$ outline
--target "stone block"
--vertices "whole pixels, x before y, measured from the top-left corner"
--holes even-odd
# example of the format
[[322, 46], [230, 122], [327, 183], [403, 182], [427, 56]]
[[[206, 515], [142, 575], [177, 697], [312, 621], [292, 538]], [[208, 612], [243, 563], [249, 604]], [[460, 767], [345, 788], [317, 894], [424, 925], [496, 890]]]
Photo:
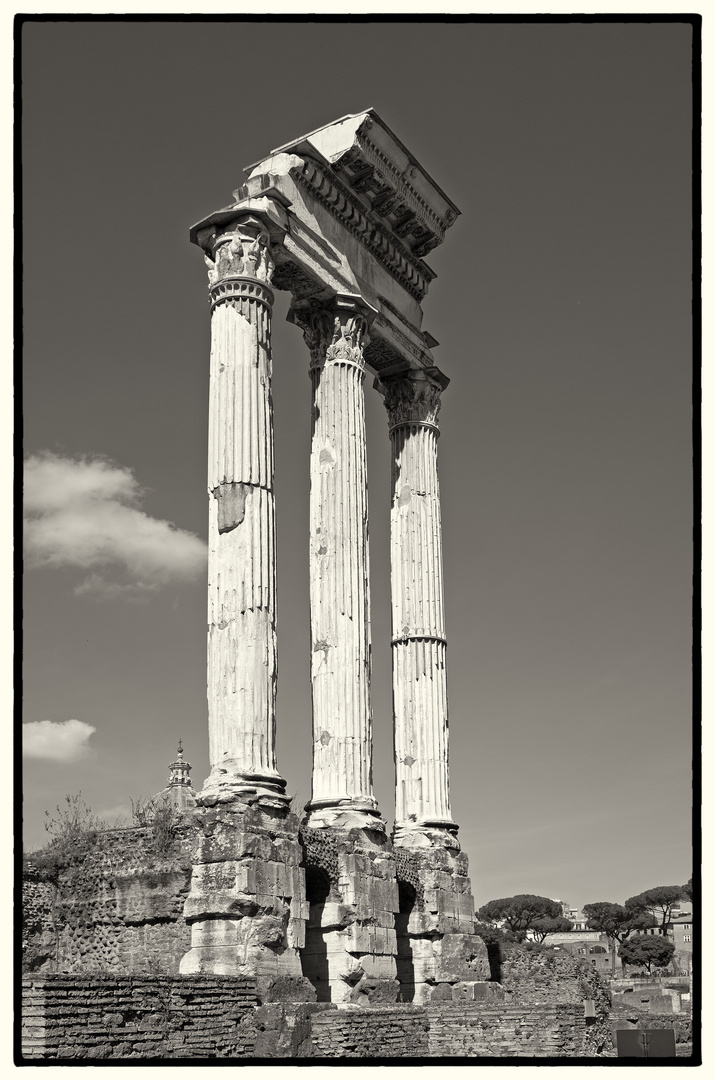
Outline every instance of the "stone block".
[[[384, 978], [374, 978], [366, 976], [350, 991], [349, 1000], [352, 1004], [373, 1006], [381, 1004], [390, 1004], [396, 1002], [399, 994], [399, 984], [396, 979]], [[382, 1050], [384, 1050], [384, 1032], [383, 1034]], [[374, 1043], [373, 1048], [375, 1052], [378, 1048]]]
[[305, 945], [305, 929], [306, 923], [304, 919], [298, 918], [289, 918], [287, 928], [286, 937], [287, 945], [292, 948], [303, 949]]
[[260, 1000], [264, 1002], [285, 1003], [314, 1002], [316, 998], [315, 991], [309, 981], [303, 977], [285, 976], [272, 977], [268, 976], [261, 976], [256, 982], [256, 991]]
[[436, 975], [437, 981], [460, 982], [470, 982], [488, 980], [490, 976], [490, 969], [486, 947], [483, 941], [475, 935], [452, 933], [444, 936], [441, 941], [437, 958]]
[[[355, 921], [356, 917], [356, 911], [355, 907], [346, 903], [330, 902], [326, 902], [323, 907], [320, 913], [320, 920], [319, 924], [324, 930], [337, 929], [342, 929]], [[311, 921], [310, 925], [314, 925]]]
[[396, 980], [397, 971], [396, 964], [396, 960], [394, 956], [384, 955], [364, 954], [360, 956], [360, 965], [366, 979], [371, 980]]
[[376, 925], [368, 925], [355, 923], [346, 929], [344, 941], [349, 951], [356, 953], [385, 954], [393, 956], [396, 954], [396, 935], [394, 930]]

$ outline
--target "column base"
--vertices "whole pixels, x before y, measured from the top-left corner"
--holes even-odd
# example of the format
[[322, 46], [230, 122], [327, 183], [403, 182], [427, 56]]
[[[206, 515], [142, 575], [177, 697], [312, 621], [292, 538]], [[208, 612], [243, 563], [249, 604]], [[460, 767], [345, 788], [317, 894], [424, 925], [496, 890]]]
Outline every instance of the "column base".
[[[309, 913], [305, 947], [302, 951], [303, 971], [316, 989], [318, 1001], [364, 1005], [397, 1001], [398, 990], [394, 918], [398, 905], [394, 855], [383, 820], [371, 813], [360, 813], [352, 805], [348, 808], [323, 807], [311, 812], [301, 826], [301, 843], [303, 848]], [[333, 812], [348, 825], [326, 825], [326, 816]], [[351, 823], [360, 816], [360, 825]]]
[[247, 790], [234, 792], [232, 799], [224, 789], [220, 798], [208, 788], [198, 798], [194, 818], [198, 828], [190, 888], [183, 911], [191, 930], [191, 948], [182, 959], [179, 973], [241, 976], [260, 979], [270, 997], [270, 985], [290, 981], [301, 993], [309, 992], [301, 971], [300, 951], [305, 941], [305, 925], [308, 913], [296, 815], [291, 813], [285, 800]]
[[337, 828], [341, 829], [368, 828], [382, 832], [386, 831], [385, 823], [380, 814], [376, 800], [372, 797], [354, 798], [335, 797], [310, 800], [305, 807], [308, 828]]
[[451, 1000], [455, 990], [457, 999], [463, 999], [467, 991], [455, 988], [490, 980], [490, 968], [486, 946], [474, 932], [474, 905], [468, 873], [468, 860], [450, 829], [425, 826], [405, 831], [395, 838], [396, 870], [400, 908], [396, 920], [397, 962], [402, 1001], [422, 1004], [434, 1000]]
[[393, 841], [396, 847], [407, 849], [433, 849], [444, 848], [458, 853], [462, 849], [457, 838], [458, 825], [450, 819], [433, 819], [419, 822], [396, 822], [393, 831]]
[[285, 793], [286, 781], [277, 773], [247, 773], [232, 767], [232, 762], [226, 762], [222, 765], [214, 765], [211, 771], [196, 799], [197, 806], [213, 806], [217, 804], [230, 803], [239, 798], [245, 801], [259, 801], [265, 805], [288, 806], [291, 798]]

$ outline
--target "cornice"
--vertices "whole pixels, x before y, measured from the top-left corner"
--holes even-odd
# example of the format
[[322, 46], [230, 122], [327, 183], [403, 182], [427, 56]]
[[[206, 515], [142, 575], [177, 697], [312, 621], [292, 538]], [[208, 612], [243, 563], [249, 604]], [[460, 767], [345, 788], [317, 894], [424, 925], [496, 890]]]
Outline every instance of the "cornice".
[[428, 228], [437, 238], [429, 247], [434, 247], [443, 241], [446, 230], [456, 217], [452, 211], [448, 211], [452, 219], [442, 219], [410, 183], [406, 176], [400, 172], [384, 153], [359, 129], [356, 135], [356, 143], [353, 152], [357, 150], [364, 160], [376, 167], [381, 180], [388, 183], [402, 200], [406, 202]]
[[426, 350], [422, 348], [383, 316], [379, 313], [375, 318], [373, 326], [377, 329], [385, 329], [393, 336], [398, 339], [400, 346], [414, 357], [418, 361], [420, 366], [429, 367], [433, 366], [433, 361], [430, 355]]
[[294, 166], [290, 171], [290, 176], [298, 183], [311, 192], [335, 218], [364, 244], [371, 253], [406, 290], [419, 302], [425, 295], [429, 284], [435, 275], [423, 262], [414, 255], [384, 226], [375, 220], [367, 208], [338, 177], [311, 160], [305, 159], [301, 165]]

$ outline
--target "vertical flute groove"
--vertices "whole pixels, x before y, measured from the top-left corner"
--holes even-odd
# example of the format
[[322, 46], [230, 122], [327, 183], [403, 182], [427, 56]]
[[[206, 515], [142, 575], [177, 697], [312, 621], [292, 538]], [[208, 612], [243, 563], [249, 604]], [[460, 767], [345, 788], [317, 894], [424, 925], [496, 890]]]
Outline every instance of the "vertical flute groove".
[[364, 405], [364, 361], [361, 353], [366, 321], [349, 303], [330, 310], [293, 310], [291, 317], [301, 326], [312, 355], [311, 371], [313, 418], [310, 469], [310, 542], [311, 664], [313, 715], [313, 752], [312, 803], [327, 806], [346, 801], [371, 808], [375, 805], [372, 789], [372, 724], [369, 689], [370, 667], [369, 575], [367, 516], [367, 480]]
[[271, 386], [270, 322], [273, 294], [268, 286], [273, 266], [266, 232], [256, 217], [236, 220], [213, 241], [213, 258], [207, 258], [212, 306], [208, 484], [209, 504], [208, 640], [207, 644], [210, 775], [207, 784], [264, 780], [272, 789], [284, 787], [275, 765], [275, 697], [277, 666], [275, 611], [275, 515], [273, 481], [273, 436]]
[[422, 373], [412, 373], [383, 380], [390, 423], [392, 494], [391, 527], [393, 702], [396, 778], [396, 827], [433, 822], [452, 823], [448, 779], [448, 723], [446, 681], [446, 656], [442, 572], [441, 525], [437, 463], [437, 422], [440, 387]]

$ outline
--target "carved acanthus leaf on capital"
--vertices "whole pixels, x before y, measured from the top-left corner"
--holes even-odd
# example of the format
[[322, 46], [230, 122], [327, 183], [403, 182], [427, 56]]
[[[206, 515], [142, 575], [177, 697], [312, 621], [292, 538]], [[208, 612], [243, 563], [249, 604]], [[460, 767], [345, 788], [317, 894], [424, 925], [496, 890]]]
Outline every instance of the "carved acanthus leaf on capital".
[[301, 328], [303, 336], [310, 352], [312, 365], [320, 363], [325, 356], [327, 348], [333, 337], [335, 317], [332, 311], [322, 307], [294, 308], [290, 310], [289, 319]]
[[363, 315], [353, 312], [338, 312], [334, 318], [334, 326], [332, 340], [327, 349], [326, 354], [326, 360], [346, 360], [358, 365], [363, 366], [363, 347], [366, 342], [368, 323]]
[[384, 403], [388, 413], [389, 426], [392, 428], [410, 423], [426, 423], [437, 427], [441, 403], [442, 387], [431, 379], [423, 377], [418, 371], [399, 375], [381, 380], [384, 391]]
[[336, 310], [331, 307], [311, 306], [309, 307], [292, 307], [288, 318], [301, 328], [306, 343], [310, 351], [312, 367], [319, 366], [326, 360], [346, 360], [363, 368], [363, 349], [367, 342], [368, 319], [354, 310]]
[[213, 245], [213, 259], [206, 255], [205, 260], [208, 269], [209, 283], [212, 286], [229, 277], [241, 277], [252, 278], [267, 284], [271, 279], [275, 264], [270, 248], [270, 237], [263, 223], [256, 217], [248, 215], [230, 223], [225, 231], [217, 236]]

